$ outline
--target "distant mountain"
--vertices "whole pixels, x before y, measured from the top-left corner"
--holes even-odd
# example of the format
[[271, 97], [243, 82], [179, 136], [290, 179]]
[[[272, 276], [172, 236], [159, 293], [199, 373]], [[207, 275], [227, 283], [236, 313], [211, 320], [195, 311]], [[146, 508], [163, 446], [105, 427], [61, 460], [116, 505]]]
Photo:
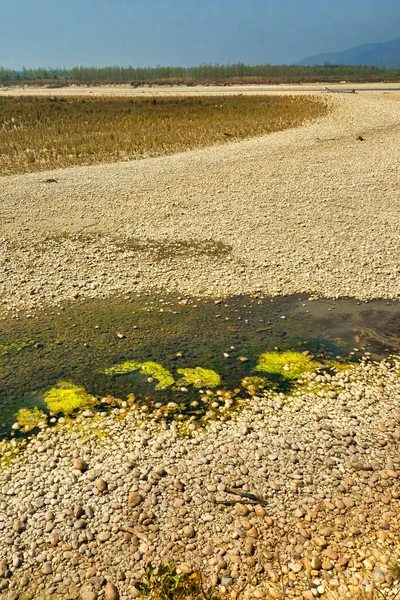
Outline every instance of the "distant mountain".
[[374, 43], [357, 46], [340, 52], [328, 53], [307, 57], [296, 64], [300, 66], [308, 66], [323, 65], [327, 63], [338, 65], [364, 66], [389, 67], [400, 68], [400, 38], [382, 43]]

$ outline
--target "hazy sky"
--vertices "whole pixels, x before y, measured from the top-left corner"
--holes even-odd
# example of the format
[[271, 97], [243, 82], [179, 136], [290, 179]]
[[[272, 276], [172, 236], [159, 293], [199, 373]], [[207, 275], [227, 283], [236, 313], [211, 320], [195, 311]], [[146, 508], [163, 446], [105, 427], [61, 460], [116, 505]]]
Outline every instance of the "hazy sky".
[[393, 39], [400, 35], [400, 0], [0, 0], [0, 65], [14, 68], [43, 66], [112, 65], [153, 66], [159, 64], [188, 66], [203, 63], [293, 63], [308, 55], [329, 51], [335, 51], [363, 43]]

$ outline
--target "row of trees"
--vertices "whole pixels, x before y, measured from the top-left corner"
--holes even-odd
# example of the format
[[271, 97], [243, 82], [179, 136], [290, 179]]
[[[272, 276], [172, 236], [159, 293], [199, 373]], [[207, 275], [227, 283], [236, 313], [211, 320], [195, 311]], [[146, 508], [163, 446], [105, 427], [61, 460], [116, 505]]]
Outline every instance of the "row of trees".
[[0, 85], [30, 84], [108, 84], [129, 83], [137, 85], [146, 84], [190, 82], [195, 83], [225, 83], [241, 81], [275, 83], [288, 83], [347, 80], [356, 81], [363, 81], [400, 80], [400, 69], [379, 68], [371, 66], [353, 66], [324, 64], [324, 66], [315, 66], [259, 65], [251, 66], [240, 63], [231, 65], [214, 65], [204, 64], [194, 67], [187, 68], [162, 66], [141, 68], [110, 66], [101, 68], [80, 66], [69, 69], [28, 69], [24, 68], [20, 71], [8, 69], [0, 67]]

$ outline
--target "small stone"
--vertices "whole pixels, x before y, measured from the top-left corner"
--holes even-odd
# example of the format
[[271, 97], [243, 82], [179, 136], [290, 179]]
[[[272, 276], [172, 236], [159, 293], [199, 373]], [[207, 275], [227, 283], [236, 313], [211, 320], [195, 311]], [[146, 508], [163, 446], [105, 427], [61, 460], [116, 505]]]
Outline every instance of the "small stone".
[[52, 574], [53, 570], [52, 571], [52, 566], [51, 562], [45, 562], [42, 567], [42, 572], [44, 575], [48, 575]]
[[109, 532], [101, 532], [97, 537], [98, 541], [102, 543], [104, 543], [109, 540], [111, 536]]
[[173, 483], [174, 487], [179, 491], [183, 492], [185, 490], [185, 486], [184, 486], [183, 482], [178, 479], [175, 479]]
[[113, 583], [109, 582], [108, 582], [105, 587], [104, 591], [106, 600], [119, 600], [120, 596], [119, 592], [117, 588]]
[[13, 528], [14, 532], [19, 533], [23, 533], [21, 532], [25, 531], [25, 525], [22, 521], [17, 519], [18, 520], [15, 520], [13, 524]]
[[295, 573], [299, 573], [302, 569], [302, 566], [300, 564], [296, 563], [291, 563], [287, 566]]
[[187, 526], [185, 526], [182, 531], [185, 536], [189, 538], [194, 538], [196, 535], [196, 533], [193, 527], [194, 526], [189, 525]]
[[237, 515], [246, 517], [249, 513], [250, 512], [247, 506], [240, 503], [237, 503], [235, 509], [235, 511]]
[[77, 470], [83, 473], [84, 472], [87, 470], [88, 466], [86, 462], [82, 459], [81, 458], [77, 458], [74, 464], [74, 470]]
[[266, 514], [266, 512], [264, 508], [260, 505], [256, 505], [254, 508], [254, 511], [257, 516], [261, 518], [264, 518]]
[[84, 510], [81, 504], [76, 504], [74, 507], [74, 515], [75, 519], [80, 519], [84, 513]]
[[99, 595], [95, 592], [91, 590], [87, 590], [87, 589], [81, 591], [81, 600], [97, 600], [98, 596]]
[[143, 502], [143, 498], [142, 495], [137, 492], [130, 492], [128, 498], [128, 505], [132, 508], [134, 508]]
[[234, 582], [232, 577], [228, 575], [225, 575], [221, 580], [221, 585], [225, 587], [228, 587], [234, 584], [232, 583]]
[[322, 565], [321, 559], [318, 557], [312, 557], [311, 562], [311, 568], [314, 570], [320, 570]]
[[101, 478], [98, 478], [96, 481], [96, 487], [99, 492], [102, 493], [106, 491], [108, 486], [105, 480]]

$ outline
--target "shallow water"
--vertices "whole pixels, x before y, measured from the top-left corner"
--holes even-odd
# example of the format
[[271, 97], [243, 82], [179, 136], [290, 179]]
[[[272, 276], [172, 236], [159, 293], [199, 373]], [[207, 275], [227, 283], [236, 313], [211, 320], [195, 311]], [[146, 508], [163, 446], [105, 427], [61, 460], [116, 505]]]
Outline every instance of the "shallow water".
[[[311, 301], [304, 295], [272, 299], [237, 296], [218, 303], [213, 300], [180, 299], [175, 297], [137, 297], [77, 302], [63, 308], [42, 313], [33, 318], [22, 316], [17, 320], [3, 321], [0, 326], [0, 415], [3, 432], [13, 423], [18, 408], [35, 405], [45, 408], [42, 393], [61, 380], [78, 384], [97, 397], [112, 396], [123, 399], [133, 392], [136, 396], [162, 402], [176, 400], [188, 402], [198, 395], [198, 390], [191, 389], [183, 395], [173, 390], [155, 391], [156, 384], [137, 372], [115, 377], [106, 376], [103, 371], [111, 366], [128, 360], [158, 362], [168, 369], [176, 379], [177, 369], [199, 366], [217, 371], [222, 377], [221, 389], [239, 388], [242, 378], [253, 374], [260, 353], [275, 350], [309, 351], [317, 357], [340, 357], [344, 360], [358, 360], [367, 350], [375, 360], [400, 350], [400, 302], [374, 301], [362, 303], [349, 299], [335, 301], [323, 299]], [[247, 357], [244, 363], [238, 357]]]

